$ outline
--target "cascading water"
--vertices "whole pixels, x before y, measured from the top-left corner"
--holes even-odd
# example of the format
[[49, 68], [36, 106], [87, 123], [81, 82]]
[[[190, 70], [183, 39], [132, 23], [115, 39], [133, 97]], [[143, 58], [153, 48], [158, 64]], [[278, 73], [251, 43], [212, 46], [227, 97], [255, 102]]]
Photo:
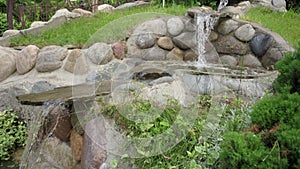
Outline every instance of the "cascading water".
[[[198, 61], [196, 64], [199, 66], [205, 66], [206, 64], [206, 60], [204, 56], [205, 52], [205, 44], [211, 32], [219, 18], [220, 17], [211, 11], [213, 10], [207, 10], [204, 6], [203, 10], [204, 8], [203, 12], [195, 14], [196, 32], [197, 47]], [[218, 12], [228, 4], [228, 0], [221, 0], [219, 5], [218, 8]]]

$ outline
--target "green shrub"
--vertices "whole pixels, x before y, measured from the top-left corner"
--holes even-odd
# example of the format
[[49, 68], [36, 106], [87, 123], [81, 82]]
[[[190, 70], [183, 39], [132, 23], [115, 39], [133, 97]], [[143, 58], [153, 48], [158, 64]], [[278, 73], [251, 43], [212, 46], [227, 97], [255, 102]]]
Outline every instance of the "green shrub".
[[276, 67], [280, 73], [276, 80], [274, 81], [273, 85], [276, 92], [283, 93], [287, 92], [292, 93], [296, 92], [300, 94], [300, 42], [296, 51], [292, 53], [287, 53], [284, 58], [280, 61], [276, 63]]
[[0, 160], [8, 160], [10, 157], [10, 155], [17, 146], [25, 146], [26, 136], [26, 127], [24, 123], [18, 120], [18, 117], [9, 110], [4, 110], [6, 111], [0, 112]]
[[271, 169], [280, 168], [284, 168], [288, 165], [286, 159], [278, 159], [278, 147], [271, 150], [266, 148], [261, 140], [259, 136], [249, 132], [243, 133], [233, 132], [229, 132], [224, 135], [224, 140], [221, 144], [222, 149], [220, 153], [219, 166], [220, 168], [237, 169], [235, 168], [246, 169], [257, 168], [264, 169], [273, 168]]
[[1, 37], [3, 33], [8, 29], [7, 22], [7, 15], [4, 13], [0, 13], [0, 35]]
[[300, 96], [297, 94], [279, 94], [281, 95], [270, 96], [264, 97], [261, 101], [256, 103], [253, 107], [253, 111], [250, 114], [253, 124], [257, 124], [263, 128], [264, 129], [271, 129], [275, 124], [279, 122], [282, 123], [288, 123], [292, 117], [296, 114], [300, 113], [300, 105], [299, 107], [300, 100]]

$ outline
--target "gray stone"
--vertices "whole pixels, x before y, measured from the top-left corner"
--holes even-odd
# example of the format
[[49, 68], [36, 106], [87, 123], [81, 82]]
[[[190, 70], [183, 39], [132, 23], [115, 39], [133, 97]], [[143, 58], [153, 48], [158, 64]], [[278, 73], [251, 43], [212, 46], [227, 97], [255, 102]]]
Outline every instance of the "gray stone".
[[204, 54], [205, 60], [207, 63], [216, 64], [220, 63], [220, 60], [219, 55], [215, 48], [211, 43], [212, 42], [207, 42], [205, 46], [206, 52]]
[[222, 22], [219, 24], [217, 29], [219, 33], [224, 34], [222, 35], [226, 35], [238, 28], [238, 24], [239, 26], [238, 22], [231, 19], [227, 19], [229, 20], [226, 20]]
[[92, 12], [79, 8], [74, 9], [72, 11], [73, 13], [77, 13], [83, 16], [92, 16]]
[[176, 36], [180, 34], [184, 29], [185, 26], [182, 20], [178, 17], [172, 17], [174, 18], [170, 18], [167, 22], [167, 27], [168, 31], [171, 36]]
[[272, 5], [276, 7], [277, 8], [283, 8], [281, 7], [286, 8], [286, 1], [284, 0], [272, 0]]
[[73, 13], [64, 8], [65, 9], [60, 9], [56, 11], [56, 12], [51, 18], [49, 21], [49, 22], [54, 19], [63, 16], [68, 19], [76, 18], [81, 16], [81, 15], [77, 13]]
[[116, 8], [111, 5], [107, 4], [101, 4], [103, 5], [99, 5], [97, 9], [98, 9], [98, 12], [105, 13], [112, 13], [115, 9]]
[[156, 38], [155, 35], [154, 35], [151, 33], [144, 33], [146, 34], [141, 34], [137, 35], [136, 44], [140, 49], [144, 49], [149, 48], [153, 46], [154, 46], [155, 42], [156, 42]]
[[235, 31], [235, 37], [240, 40], [243, 41], [245, 41], [246, 42], [251, 40], [255, 34], [255, 30], [254, 29], [252, 26], [253, 25], [248, 24], [244, 24]]
[[3, 33], [3, 37], [7, 37], [16, 35], [20, 33], [20, 31], [18, 30], [7, 30]]
[[184, 52], [178, 48], [175, 48], [167, 54], [166, 57], [167, 60], [173, 60], [182, 61], [184, 56]]
[[237, 8], [241, 10], [243, 12], [244, 16], [251, 8], [252, 7], [250, 1], [245, 1], [238, 3], [238, 4]]
[[64, 70], [69, 71], [67, 72], [73, 73], [77, 75], [78, 74], [84, 74], [88, 72], [89, 68], [86, 58], [83, 53], [80, 49], [73, 49], [69, 54], [67, 58], [67, 60], [64, 66]]
[[24, 74], [28, 72], [35, 66], [37, 57], [39, 50], [39, 48], [38, 47], [33, 45], [29, 45], [16, 55], [16, 64], [17, 72], [20, 74]]
[[35, 22], [31, 23], [30, 28], [36, 28], [37, 27], [44, 26], [48, 23], [47, 22], [39, 21], [33, 21]]
[[50, 72], [60, 68], [62, 66], [63, 62], [62, 62], [65, 58], [67, 56], [68, 50], [65, 48], [58, 46], [54, 46], [48, 46], [41, 49], [38, 55], [36, 65], [36, 70], [39, 72]]
[[184, 16], [183, 21], [185, 25], [185, 31], [191, 32], [195, 32], [196, 30], [196, 26], [193, 22], [193, 21], [194, 20], [189, 17], [185, 17]]
[[220, 10], [221, 16], [229, 16], [234, 19], [238, 19], [244, 16], [245, 14], [240, 10], [242, 9], [232, 6], [226, 6]]
[[100, 73], [96, 71], [92, 71], [90, 72], [89, 72], [86, 78], [86, 81], [89, 82], [99, 82], [109, 80], [112, 78], [110, 76], [104, 73]]
[[257, 68], [262, 67], [262, 65], [260, 61], [254, 56], [250, 54], [248, 54], [244, 56], [243, 55], [239, 62], [240, 67], [241, 66], [244, 66], [253, 68]]
[[146, 21], [141, 24], [134, 30], [133, 35], [135, 36], [140, 34], [151, 33], [155, 34], [156, 35], [165, 36], [167, 33], [167, 27], [165, 21], [161, 19], [154, 19], [156, 20], [152, 20]]
[[218, 39], [218, 35], [215, 31], [211, 31], [211, 32], [208, 39], [210, 39], [208, 40], [212, 42], [217, 40]]
[[54, 137], [50, 137], [46, 139], [45, 139], [38, 149], [31, 153], [27, 158], [26, 164], [28, 168], [34, 168], [36, 169], [41, 168], [45, 168], [70, 169], [74, 169], [75, 165], [76, 165], [76, 161], [73, 156], [71, 148], [66, 144], [68, 143], [63, 142], [58, 139]]
[[88, 49], [85, 53], [85, 54], [94, 64], [101, 65], [105, 64], [109, 62], [113, 59], [113, 52], [111, 48], [108, 44], [104, 43], [96, 43], [89, 47]]
[[262, 61], [261, 61], [264, 67], [270, 69], [274, 69], [274, 65], [283, 58], [283, 55], [281, 51], [280, 51], [276, 48], [270, 48], [262, 58]]
[[14, 51], [9, 48], [2, 47], [0, 46], [0, 78], [0, 82], [6, 79], [7, 78], [16, 71], [16, 51]]
[[35, 82], [32, 87], [31, 92], [32, 93], [38, 93], [52, 90], [57, 87], [57, 86], [50, 83], [46, 81], [37, 81], [39, 82]]
[[194, 18], [195, 15], [198, 14], [204, 14], [202, 13], [213, 15], [211, 16], [217, 15], [217, 12], [212, 9], [211, 7], [205, 6], [196, 6], [189, 8], [186, 13], [186, 16], [191, 16], [189, 17]]
[[167, 52], [167, 51], [164, 50], [158, 47], [154, 46], [153, 48], [143, 50], [141, 56], [142, 59], [145, 60], [165, 60]]
[[235, 57], [228, 55], [224, 55], [220, 57], [220, 59], [222, 63], [223, 64], [231, 66], [236, 66], [237, 65], [237, 61]]
[[196, 34], [192, 32], [184, 32], [178, 36], [174, 37], [173, 39], [173, 43], [178, 47], [184, 50], [187, 49], [196, 49], [197, 43], [196, 38]]
[[262, 57], [270, 47], [272, 45], [273, 41], [273, 37], [268, 34], [258, 34], [254, 36], [250, 42], [250, 44], [249, 44], [252, 51], [257, 57]]
[[214, 45], [218, 53], [227, 54], [235, 54], [244, 55], [247, 51], [247, 46], [246, 44], [239, 41], [235, 38], [231, 36], [221, 36], [223, 37], [219, 37], [218, 41], [213, 42]]
[[123, 9], [132, 7], [141, 6], [150, 5], [150, 2], [139, 1], [135, 1], [133, 2], [125, 3], [117, 7], [116, 9]]
[[172, 50], [174, 47], [174, 45], [171, 38], [169, 37], [160, 37], [157, 42], [157, 45], [163, 49], [170, 50]]

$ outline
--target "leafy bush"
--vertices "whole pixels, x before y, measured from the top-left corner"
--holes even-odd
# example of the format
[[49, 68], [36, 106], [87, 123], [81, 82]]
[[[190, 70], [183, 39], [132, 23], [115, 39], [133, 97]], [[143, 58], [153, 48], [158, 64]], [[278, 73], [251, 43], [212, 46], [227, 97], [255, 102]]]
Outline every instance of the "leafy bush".
[[263, 129], [270, 129], [277, 123], [289, 123], [293, 116], [300, 113], [300, 109], [299, 105], [300, 101], [300, 96], [297, 94], [280, 94], [280, 95], [264, 97], [260, 102], [256, 103], [253, 107], [253, 111], [250, 113], [251, 117], [253, 123], [256, 124], [260, 125]]
[[298, 92], [296, 93], [300, 94], [300, 42], [296, 51], [292, 53], [287, 53], [284, 58], [280, 61], [276, 63], [276, 67], [278, 70], [280, 74], [275, 81], [273, 85], [276, 92], [283, 93], [287, 93], [285, 92], [291, 93]]
[[3, 13], [0, 13], [0, 35], [1, 37], [3, 33], [8, 29], [7, 22], [7, 14]]
[[6, 111], [0, 112], [0, 160], [7, 160], [10, 158], [10, 154], [12, 153], [16, 146], [23, 146], [25, 145], [26, 137], [26, 127], [24, 123], [18, 120], [18, 117], [9, 110], [4, 110]]
[[287, 163], [286, 159], [278, 159], [278, 150], [279, 152], [278, 146], [271, 150], [267, 149], [261, 141], [260, 136], [250, 132], [243, 133], [233, 132], [229, 132], [224, 135], [224, 140], [221, 144], [222, 151], [220, 153], [220, 157], [219, 168], [226, 168], [230, 169], [235, 168], [247, 169], [256, 168], [266, 169], [271, 168], [275, 169], [276, 168], [287, 168]]

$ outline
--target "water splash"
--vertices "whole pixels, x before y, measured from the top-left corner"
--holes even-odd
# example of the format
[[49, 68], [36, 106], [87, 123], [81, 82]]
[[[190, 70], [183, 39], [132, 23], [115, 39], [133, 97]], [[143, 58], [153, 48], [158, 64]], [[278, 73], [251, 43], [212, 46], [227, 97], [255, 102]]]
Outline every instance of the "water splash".
[[221, 0], [219, 5], [218, 8], [218, 12], [222, 9], [228, 4], [228, 0]]

